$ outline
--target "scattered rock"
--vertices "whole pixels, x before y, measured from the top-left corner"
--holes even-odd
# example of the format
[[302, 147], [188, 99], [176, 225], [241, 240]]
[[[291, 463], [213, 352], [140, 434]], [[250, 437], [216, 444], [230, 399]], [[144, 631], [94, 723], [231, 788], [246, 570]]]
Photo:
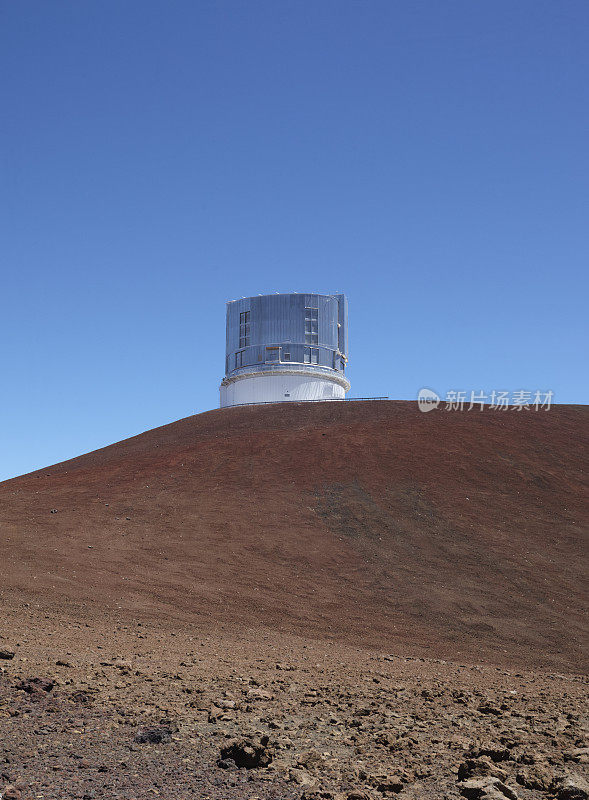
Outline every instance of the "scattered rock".
[[221, 748], [221, 760], [232, 759], [238, 767], [244, 767], [248, 769], [266, 767], [272, 762], [273, 756], [272, 750], [269, 746], [269, 740], [267, 736], [263, 736], [258, 744], [249, 739], [237, 739], [231, 740], [228, 744]]
[[0, 659], [6, 660], [10, 660], [14, 658], [15, 654], [15, 652], [5, 649], [0, 649]]
[[74, 692], [70, 695], [70, 699], [75, 703], [85, 705], [91, 703], [91, 698], [85, 691], [79, 690]]
[[398, 775], [388, 775], [379, 781], [376, 787], [380, 793], [399, 793], [403, 789], [404, 783]]
[[234, 770], [238, 769], [237, 765], [232, 758], [226, 758], [224, 759], [222, 758], [217, 761], [217, 766], [223, 769], [230, 770]]
[[571, 761], [577, 763], [582, 763], [584, 764], [589, 763], [589, 747], [578, 747], [564, 753], [564, 761]]
[[309, 750], [301, 753], [297, 758], [297, 766], [305, 768], [311, 771], [323, 762], [321, 754], [314, 750]]
[[504, 800], [506, 797], [509, 800], [517, 800], [518, 797], [516, 792], [497, 778], [487, 777], [473, 778], [465, 781], [459, 785], [459, 790], [461, 794], [469, 800], [478, 800], [484, 798], [490, 798], [490, 800]]
[[231, 710], [236, 708], [237, 704], [235, 701], [226, 699], [219, 699], [214, 701], [213, 705], [220, 709], [229, 709]]
[[55, 684], [53, 680], [36, 677], [33, 677], [19, 682], [16, 688], [21, 690], [28, 694], [33, 695], [43, 692], [48, 693], [54, 688]]
[[246, 695], [248, 699], [271, 700], [273, 699], [273, 695], [269, 692], [265, 690], [256, 688], [251, 688], [253, 689], [248, 690]]
[[496, 716], [501, 716], [503, 712], [500, 708], [489, 702], [487, 702], [480, 705], [477, 710], [483, 714], [488, 714]]
[[148, 743], [153, 744], [157, 744], [169, 742], [171, 738], [172, 731], [169, 727], [162, 726], [140, 729], [134, 738], [135, 742], [143, 744]]
[[589, 784], [581, 775], [568, 775], [562, 778], [557, 779], [552, 787], [558, 800], [587, 800], [589, 797]]
[[299, 768], [291, 768], [289, 771], [289, 780], [301, 786], [313, 787], [318, 785], [318, 780], [305, 771]]
[[468, 759], [459, 765], [458, 772], [458, 780], [463, 781], [471, 778], [489, 776], [505, 781], [507, 774], [493, 763], [490, 758], [486, 756], [481, 757], [473, 759]]
[[551, 789], [554, 781], [554, 775], [552, 770], [541, 764], [537, 764], [527, 767], [520, 768], [516, 776], [516, 782], [520, 785], [527, 789], [542, 791], [547, 792]]
[[0, 796], [4, 800], [21, 800], [22, 796], [20, 791], [13, 785], [6, 785]]
[[483, 746], [471, 752], [472, 757], [476, 758], [484, 756], [490, 758], [493, 762], [497, 763], [512, 759], [510, 750], [506, 747]]

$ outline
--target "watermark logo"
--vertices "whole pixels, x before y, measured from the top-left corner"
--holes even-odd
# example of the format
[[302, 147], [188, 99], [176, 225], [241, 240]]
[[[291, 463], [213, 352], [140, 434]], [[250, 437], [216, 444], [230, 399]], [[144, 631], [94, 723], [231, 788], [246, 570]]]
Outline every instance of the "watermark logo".
[[419, 410], [425, 413], [435, 409], [439, 406], [441, 399], [437, 393], [430, 389], [426, 388], [419, 389], [418, 398], [418, 404]]
[[444, 400], [434, 391], [425, 387], [419, 390], [417, 398], [419, 410], [423, 412], [428, 412], [441, 406], [441, 410], [447, 411], [460, 410], [458, 411], [485, 410], [494, 411], [503, 410], [530, 411], [550, 410], [554, 395], [553, 391], [537, 391], [518, 390], [513, 392], [493, 390], [487, 394], [482, 390], [469, 392], [452, 390], [447, 392]]

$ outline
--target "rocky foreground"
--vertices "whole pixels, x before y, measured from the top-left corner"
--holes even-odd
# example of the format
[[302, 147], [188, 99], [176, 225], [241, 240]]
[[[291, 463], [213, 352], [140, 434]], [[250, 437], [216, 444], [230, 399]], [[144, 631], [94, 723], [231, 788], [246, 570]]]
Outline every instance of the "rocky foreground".
[[515, 798], [577, 800], [589, 797], [586, 680], [575, 674], [557, 674], [405, 657], [256, 630], [210, 628], [204, 631], [151, 620], [106, 619], [83, 622], [31, 606], [3, 610], [0, 644], [0, 783], [3, 800], [42, 798], [99, 798], [125, 800], [200, 798], [359, 800], [387, 798]]

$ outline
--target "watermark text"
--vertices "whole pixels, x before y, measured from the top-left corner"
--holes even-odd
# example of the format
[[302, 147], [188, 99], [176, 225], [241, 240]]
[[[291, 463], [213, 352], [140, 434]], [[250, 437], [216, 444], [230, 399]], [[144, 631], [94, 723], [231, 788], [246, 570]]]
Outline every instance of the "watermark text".
[[487, 393], [483, 390], [473, 391], [449, 390], [443, 398], [430, 388], [421, 388], [418, 393], [417, 399], [419, 408], [423, 413], [439, 408], [444, 411], [470, 411], [474, 410], [503, 411], [511, 410], [520, 411], [550, 411], [555, 392], [537, 390], [533, 391], [523, 390], [510, 391], [494, 390]]

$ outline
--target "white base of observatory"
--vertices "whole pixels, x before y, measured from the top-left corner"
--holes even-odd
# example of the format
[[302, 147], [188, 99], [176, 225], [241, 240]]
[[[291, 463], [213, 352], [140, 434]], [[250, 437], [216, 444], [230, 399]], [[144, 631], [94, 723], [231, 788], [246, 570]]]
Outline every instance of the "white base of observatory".
[[236, 375], [224, 379], [220, 387], [220, 406], [225, 407], [246, 404], [293, 401], [326, 400], [343, 400], [350, 387], [349, 381], [339, 375], [332, 377], [326, 374], [314, 375], [303, 371], [281, 372], [266, 371], [255, 374]]

